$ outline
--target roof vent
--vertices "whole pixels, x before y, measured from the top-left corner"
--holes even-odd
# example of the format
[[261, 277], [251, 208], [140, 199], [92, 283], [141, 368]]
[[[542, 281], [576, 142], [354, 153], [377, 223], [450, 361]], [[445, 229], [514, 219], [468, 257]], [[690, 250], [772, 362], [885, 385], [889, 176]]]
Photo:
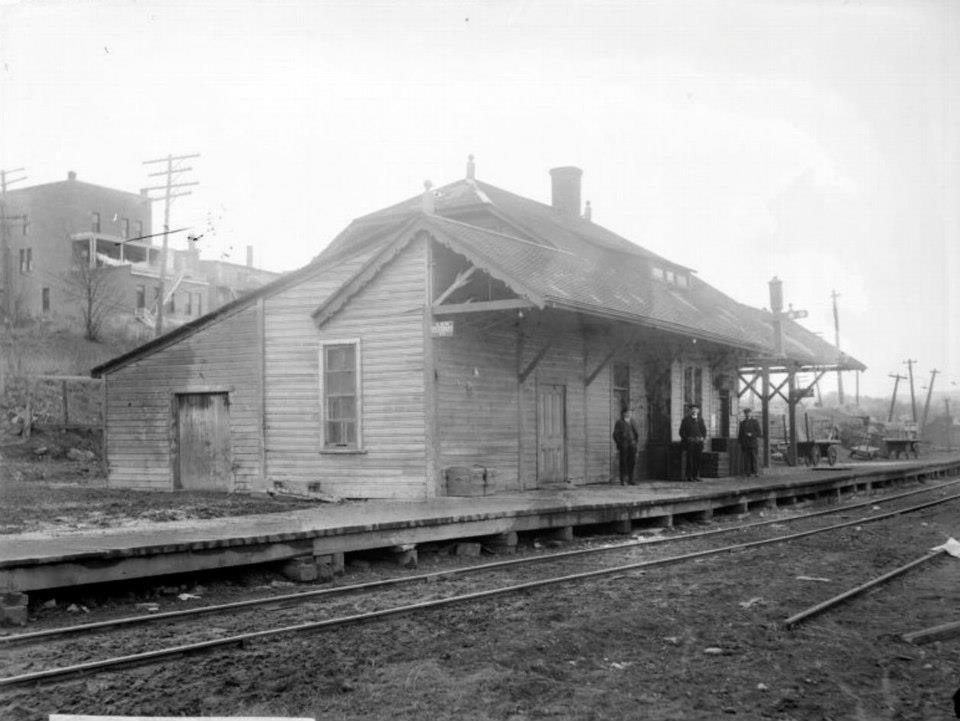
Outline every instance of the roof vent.
[[75, 181], [77, 176], [76, 172], [72, 170], [68, 171], [68, 175], [67, 177], [69, 181]]
[[466, 178], [469, 180], [475, 180], [476, 170], [476, 166], [474, 160], [474, 154], [469, 154], [468, 159], [466, 173]]
[[435, 214], [435, 196], [432, 189], [433, 185], [430, 180], [425, 180], [423, 184], [424, 186], [424, 191], [422, 195], [422, 211], [427, 214]]
[[565, 217], [576, 219], [580, 217], [581, 197], [581, 183], [582, 169], [572, 166], [554, 168], [549, 171], [552, 179], [552, 207]]
[[586, 200], [583, 216], [584, 220], [588, 221], [588, 222], [592, 221], [592, 213], [591, 202]]

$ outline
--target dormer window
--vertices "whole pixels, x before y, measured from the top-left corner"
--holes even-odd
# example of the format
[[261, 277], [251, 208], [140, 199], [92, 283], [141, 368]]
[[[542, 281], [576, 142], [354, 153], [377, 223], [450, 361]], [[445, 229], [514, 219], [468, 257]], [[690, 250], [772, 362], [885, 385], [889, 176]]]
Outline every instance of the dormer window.
[[680, 288], [689, 288], [689, 277], [687, 272], [682, 270], [674, 270], [656, 266], [651, 266], [651, 276], [656, 280], [665, 282], [670, 285]]

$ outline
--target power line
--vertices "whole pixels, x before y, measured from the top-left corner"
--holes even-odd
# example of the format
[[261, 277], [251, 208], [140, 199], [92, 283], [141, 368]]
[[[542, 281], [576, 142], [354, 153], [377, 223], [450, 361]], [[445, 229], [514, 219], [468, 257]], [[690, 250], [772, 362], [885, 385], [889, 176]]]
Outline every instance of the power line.
[[[151, 165], [165, 162], [166, 168], [158, 172], [148, 173], [148, 177], [164, 176], [166, 180], [164, 185], [147, 187], [143, 189], [146, 193], [146, 197], [153, 201], [164, 200], [164, 211], [163, 240], [162, 246], [155, 333], [158, 337], [163, 331], [163, 308], [166, 301], [165, 294], [165, 285], [168, 249], [170, 203], [175, 198], [190, 195], [192, 191], [173, 192], [178, 188], [200, 185], [198, 181], [174, 183], [174, 176], [192, 170], [192, 167], [174, 167], [174, 164], [188, 159], [199, 158], [200, 153], [177, 156], [169, 155], [163, 158], [142, 161], [144, 165]], [[150, 197], [149, 192], [154, 190], [163, 190], [163, 195], [155, 197]]]

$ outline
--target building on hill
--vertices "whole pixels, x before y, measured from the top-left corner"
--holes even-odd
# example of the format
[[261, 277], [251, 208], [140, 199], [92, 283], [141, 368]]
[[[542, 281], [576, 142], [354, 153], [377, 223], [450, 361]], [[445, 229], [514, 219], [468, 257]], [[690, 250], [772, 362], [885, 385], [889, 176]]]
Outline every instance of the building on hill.
[[[466, 178], [355, 220], [310, 264], [93, 370], [106, 380], [105, 432], [110, 485], [150, 489], [213, 488], [234, 491], [265, 491], [278, 486], [345, 497], [420, 498], [442, 495], [474, 495], [607, 482], [616, 477], [613, 425], [622, 408], [631, 408], [639, 422], [642, 477], [665, 478], [677, 475], [678, 424], [689, 404], [700, 404], [711, 436], [722, 442], [736, 436], [738, 390], [746, 368], [789, 369], [791, 388], [800, 370], [836, 369], [837, 349], [790, 320], [742, 305], [701, 281], [692, 270], [639, 247], [580, 214], [580, 169], [553, 169], [553, 204], [542, 204], [477, 180], [471, 159]], [[857, 360], [845, 356], [843, 368], [864, 368]]]
[[[161, 249], [151, 231], [151, 200], [143, 193], [137, 194], [80, 181], [72, 170], [66, 180], [7, 191], [4, 207], [6, 251], [4, 255], [2, 309], [6, 317], [16, 320], [32, 318], [74, 319], [91, 312], [105, 313], [112, 322], [132, 322], [136, 317], [151, 325], [159, 300]], [[195, 247], [187, 250], [170, 250], [164, 287], [165, 319], [175, 326], [200, 316], [260, 284], [276, 278], [278, 274], [253, 268], [250, 252], [244, 273], [223, 273], [221, 266], [232, 268], [236, 265], [200, 259]]]

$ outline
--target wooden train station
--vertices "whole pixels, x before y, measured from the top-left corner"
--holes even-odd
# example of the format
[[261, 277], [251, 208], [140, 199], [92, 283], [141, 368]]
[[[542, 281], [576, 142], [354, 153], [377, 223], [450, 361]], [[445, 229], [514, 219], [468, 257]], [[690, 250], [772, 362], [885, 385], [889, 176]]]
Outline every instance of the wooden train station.
[[804, 390], [798, 376], [864, 366], [796, 323], [783, 307], [779, 281], [771, 281], [771, 312], [745, 306], [700, 280], [694, 271], [649, 251], [595, 223], [589, 205], [581, 206], [580, 168], [552, 169], [552, 203], [543, 204], [478, 180], [472, 157], [465, 178], [355, 220], [308, 266], [93, 370], [105, 380], [105, 449], [109, 485], [152, 490], [215, 489], [231, 492], [262, 492], [276, 489], [334, 497], [407, 500], [457, 496], [486, 496], [617, 481], [617, 460], [610, 434], [622, 408], [631, 409], [639, 438], [638, 480], [679, 478], [678, 428], [687, 406], [700, 405], [707, 429], [712, 476], [737, 473], [735, 438], [741, 389], [758, 389], [769, 439], [768, 403], [779, 394], [794, 408]]

